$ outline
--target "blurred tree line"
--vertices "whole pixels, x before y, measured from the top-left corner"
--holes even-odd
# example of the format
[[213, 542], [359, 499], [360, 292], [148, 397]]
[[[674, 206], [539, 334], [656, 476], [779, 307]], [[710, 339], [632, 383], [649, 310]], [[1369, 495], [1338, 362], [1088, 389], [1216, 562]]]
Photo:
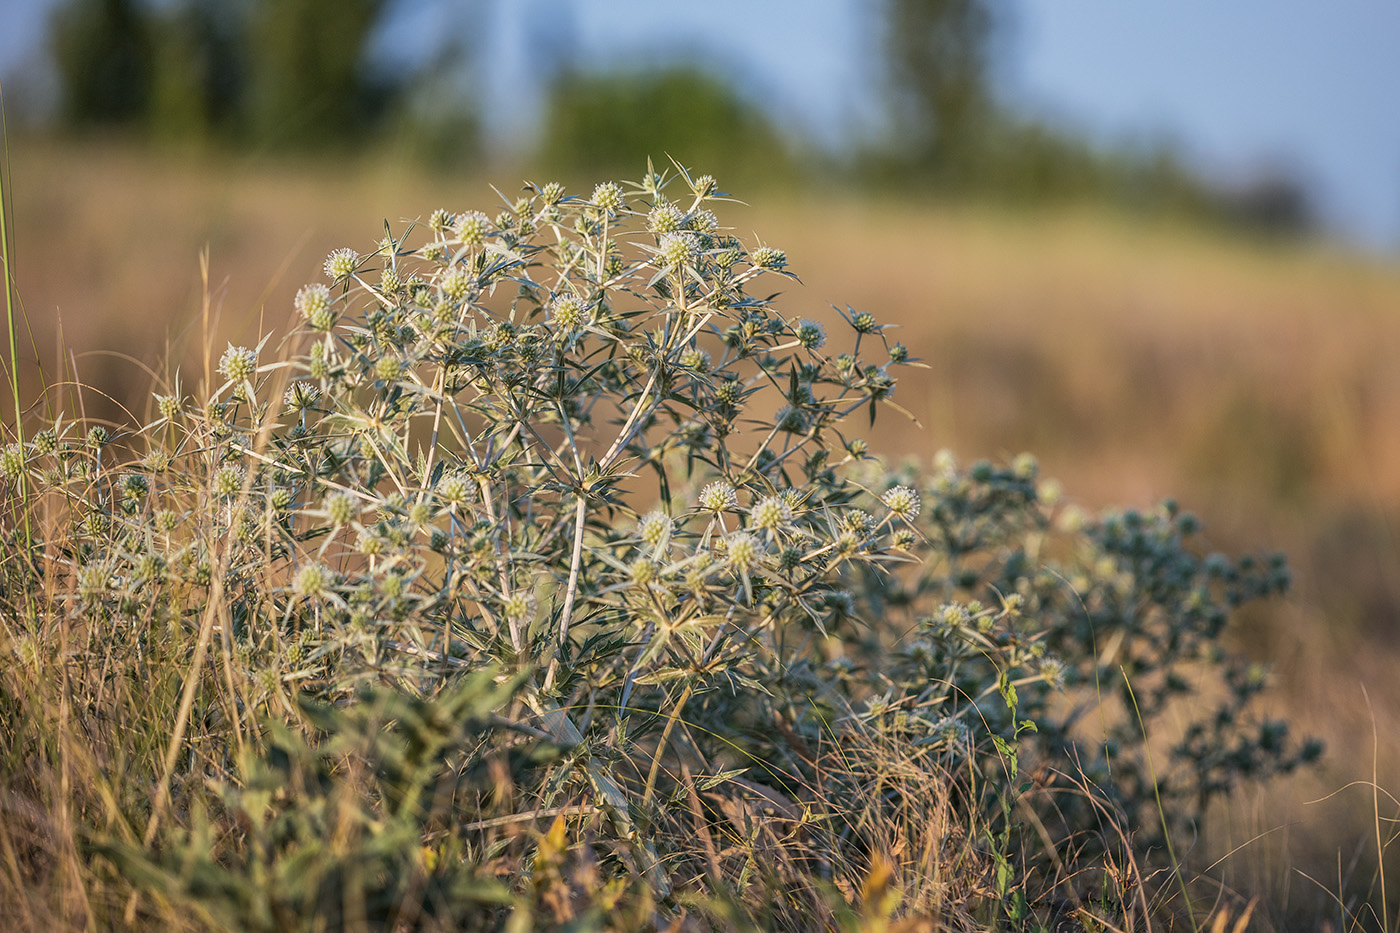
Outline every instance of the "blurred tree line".
[[[531, 49], [532, 61], [547, 90], [537, 157], [543, 167], [566, 176], [631, 171], [648, 155], [664, 162], [665, 155], [748, 184], [789, 180], [815, 171], [875, 188], [916, 186], [943, 195], [1000, 198], [1020, 203], [1053, 200], [1099, 200], [1274, 233], [1306, 232], [1314, 220], [1306, 189], [1296, 177], [1278, 171], [1230, 188], [1207, 181], [1170, 147], [1103, 147], [1017, 113], [996, 98], [994, 46], [1008, 16], [1002, 0], [879, 0], [884, 113], [889, 130], [883, 137], [828, 155], [780, 130], [772, 116], [714, 70], [686, 63], [599, 73], [572, 64], [565, 34]], [[460, 168], [482, 152], [477, 101], [460, 77], [475, 55], [467, 43], [437, 36], [437, 50], [409, 68], [374, 67], [371, 54], [375, 32], [413, 0], [66, 0], [52, 22], [51, 51], [61, 84], [61, 120], [72, 129], [120, 128], [163, 141], [283, 149], [369, 148], [390, 138], [397, 149]]]
[[391, 0], [68, 0], [56, 10], [51, 24], [50, 51], [60, 81], [60, 120], [71, 129], [123, 129], [165, 142], [251, 146], [279, 151], [366, 147], [389, 131], [429, 133], [438, 146], [474, 146], [477, 134], [476, 115], [467, 97], [429, 115], [420, 104], [461, 54], [460, 45], [444, 42], [436, 56], [408, 72], [372, 67], [369, 54], [376, 29], [397, 9]]

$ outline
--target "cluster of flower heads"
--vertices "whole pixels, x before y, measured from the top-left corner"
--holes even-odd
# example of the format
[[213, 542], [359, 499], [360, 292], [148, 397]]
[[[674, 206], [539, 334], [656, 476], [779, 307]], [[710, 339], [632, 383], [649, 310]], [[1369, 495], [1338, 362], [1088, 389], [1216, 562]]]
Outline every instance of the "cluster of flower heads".
[[[1031, 715], [1041, 724], [1040, 753], [1064, 763], [1132, 770], [1134, 734], [1114, 734], [1114, 748], [1084, 748], [1049, 698], [1058, 687], [1099, 692], [1101, 645], [1114, 644], [1116, 665], [1152, 683], [1120, 721], [1132, 727], [1165, 711], [1189, 664], [1223, 665], [1216, 641], [1229, 608], [1287, 584], [1283, 564], [1198, 558], [1187, 544], [1195, 521], [1170, 509], [1066, 527], [1080, 553], [1062, 570], [1039, 557], [1058, 492], [1030, 457], [961, 469], [945, 454], [928, 475], [888, 471], [852, 430], [892, 401], [899, 367], [918, 364], [870, 313], [847, 308], [828, 324], [778, 313], [770, 279], [791, 277], [783, 250], [731, 236], [714, 211], [725, 199], [713, 177], [649, 173], [639, 184], [604, 183], [580, 197], [555, 184], [532, 186], [494, 212], [444, 209], [361, 252], [339, 248], [293, 300], [298, 325], [281, 351], [229, 345], [197, 398], [175, 385], [155, 398], [148, 424], [131, 436], [63, 419], [0, 451], [0, 480], [29, 500], [60, 503], [26, 528], [68, 573], [67, 599], [114, 634], [140, 638], [154, 620], [197, 625], [214, 597], [224, 601], [228, 650], [273, 699], [289, 684], [319, 684], [329, 694], [378, 677], [417, 686], [462, 668], [496, 665], [528, 674], [539, 708], [578, 701], [621, 710], [679, 680], [711, 688], [688, 715], [761, 722], [788, 715], [816, 741], [837, 719], [955, 751], [979, 728], [1010, 748]], [[1289, 767], [1307, 758], [1271, 725], [1248, 743], [1234, 734], [1263, 678], [1227, 672], [1230, 696], [1213, 723], [1191, 723], [1175, 756], [1188, 775], [1173, 786], [1203, 802], [1239, 775]], [[895, 648], [851, 633], [896, 634]]]
[[[292, 305], [300, 325], [284, 350], [229, 345], [214, 367], [221, 381], [196, 400], [175, 389], [157, 397], [152, 422], [122, 445], [145, 450], [118, 475], [104, 428], [78, 439], [64, 422], [0, 453], [0, 475], [70, 496], [83, 516], [69, 551], [83, 600], [130, 609], [161, 583], [206, 585], [218, 573], [226, 586], [272, 592], [253, 603], [268, 616], [261, 647], [281, 654], [307, 630], [375, 664], [388, 663], [396, 646], [416, 645], [422, 657], [479, 652], [543, 662], [577, 654], [578, 642], [602, 625], [689, 624], [727, 607], [736, 622], [711, 633], [711, 661], [756, 626], [821, 623], [840, 611], [851, 565], [898, 560], [916, 538], [919, 495], [907, 486], [874, 490], [849, 483], [842, 468], [866, 457], [865, 443], [837, 432], [842, 420], [891, 397], [895, 367], [910, 360], [869, 313], [846, 311], [847, 351], [829, 356], [826, 325], [782, 315], [748, 288], [760, 276], [789, 276], [781, 249], [747, 245], [724, 230], [714, 209], [726, 198], [712, 177], [650, 173], [638, 184], [601, 183], [585, 198], [556, 185], [532, 186], [494, 212], [446, 209], [367, 250], [337, 249], [324, 261], [324, 278], [299, 288]], [[634, 508], [638, 475], [660, 478], [658, 509]], [[616, 514], [640, 514], [632, 534], [620, 533]]]

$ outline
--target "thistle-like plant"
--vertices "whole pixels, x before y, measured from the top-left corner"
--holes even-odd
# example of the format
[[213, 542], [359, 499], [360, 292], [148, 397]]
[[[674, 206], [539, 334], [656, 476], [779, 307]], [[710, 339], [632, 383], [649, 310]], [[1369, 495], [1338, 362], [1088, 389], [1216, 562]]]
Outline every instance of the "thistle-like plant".
[[[41, 535], [27, 577], [6, 569], [16, 643], [38, 644], [58, 631], [81, 631], [89, 657], [134, 680], [156, 642], [181, 659], [172, 736], [147, 735], [156, 763], [143, 846], [179, 814], [210, 806], [231, 826], [247, 816], [248, 790], [201, 803], [195, 761], [219, 786], [261, 787], [260, 748], [281, 762], [292, 745], [319, 775], [324, 759], [268, 724], [299, 721], [311, 735], [333, 719], [305, 713], [388, 689], [413, 697], [412, 722], [432, 720], [434, 703], [474, 675], [473, 736], [413, 771], [414, 789], [441, 781], [431, 766], [477, 773], [511, 744], [545, 750], [445, 809], [393, 777], [364, 786], [401, 830], [455, 838], [479, 864], [519, 842], [505, 836], [477, 847], [472, 832], [569, 813], [610, 876], [633, 875], [659, 904], [677, 904], [706, 875], [714, 897], [750, 898], [755, 872], [781, 887], [802, 876], [854, 890], [877, 873], [876, 849], [915, 826], [909, 801], [938, 799], [975, 823], [998, 824], [1004, 861], [1023, 762], [1087, 779], [1096, 791], [1042, 803], [1068, 839], [1113, 813], [1142, 837], [1173, 833], [1232, 785], [1312, 758], [1275, 723], [1249, 724], [1247, 703], [1264, 681], [1219, 650], [1229, 609], [1286, 584], [1283, 564], [1204, 557], [1192, 550], [1193, 519], [1173, 507], [1070, 524], [1031, 459], [959, 470], [944, 456], [926, 473], [873, 460], [856, 432], [893, 400], [899, 368], [920, 365], [869, 311], [840, 310], [835, 327], [778, 312], [774, 287], [793, 280], [784, 251], [731, 236], [714, 212], [725, 200], [713, 178], [649, 169], [638, 184], [601, 183], [587, 197], [533, 184], [493, 214], [444, 209], [360, 252], [339, 248], [295, 298], [296, 326], [279, 351], [230, 345], [197, 400], [172, 389], [156, 397], [150, 422], [128, 436], [62, 418], [0, 452], [0, 473]], [[1203, 674], [1226, 686], [1212, 710], [1188, 719], [1161, 771], [1153, 770], [1145, 737], [1175, 701], [1203, 691]], [[767, 846], [742, 814], [754, 794], [794, 815], [792, 834]], [[97, 848], [144, 877], [166, 863], [124, 840]], [[355, 750], [328, 737], [349, 774], [357, 757], [393, 772], [405, 749]], [[908, 909], [926, 909], [946, 896], [909, 880]], [[420, 886], [383, 888], [405, 902], [434, 889], [431, 868]], [[695, 833], [729, 836], [734, 845], [696, 850]], [[200, 724], [199, 756], [179, 754], [192, 724]], [[285, 903], [320, 904], [321, 894], [283, 890]], [[266, 852], [221, 863], [266, 868]], [[480, 671], [511, 687], [485, 692]], [[162, 875], [163, 897], [184, 888]]]

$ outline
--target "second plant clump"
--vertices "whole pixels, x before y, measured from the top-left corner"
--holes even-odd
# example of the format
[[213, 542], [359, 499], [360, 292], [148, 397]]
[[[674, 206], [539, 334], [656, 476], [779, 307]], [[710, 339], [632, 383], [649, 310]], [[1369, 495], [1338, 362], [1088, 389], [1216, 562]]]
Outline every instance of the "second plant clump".
[[[32, 559], [7, 561], [5, 602], [17, 615], [15, 655], [41, 665], [51, 634], [80, 618], [89, 659], [136, 678], [152, 653], [172, 656], [186, 673], [172, 751], [140, 778], [157, 791], [119, 804], [145, 837], [94, 828], [90, 845], [133, 887], [194, 908], [211, 925], [355, 915], [367, 923], [495, 925], [513, 916], [556, 922], [586, 915], [624, 925], [680, 909], [726, 924], [741, 914], [765, 925], [854, 911], [977, 915], [1026, 924], [1050, 901], [1081, 900], [1068, 855], [1125, 863], [1195, 825], [1214, 796], [1316, 756], [1318, 747], [1248, 713], [1264, 673], [1224, 653], [1219, 639], [1234, 606], [1286, 588], [1283, 561], [1200, 554], [1194, 518], [1173, 506], [1090, 518], [1063, 506], [1030, 457], [961, 469], [945, 454], [926, 472], [873, 460], [857, 434], [893, 396], [898, 368], [918, 364], [869, 312], [841, 311], [840, 333], [778, 313], [767, 293], [789, 274], [783, 251], [735, 239], [711, 210], [724, 200], [711, 177], [653, 172], [636, 185], [599, 184], [586, 199], [545, 184], [492, 215], [442, 210], [360, 254], [338, 249], [295, 300], [303, 324], [282, 349], [229, 347], [199, 402], [173, 388], [156, 399], [151, 422], [117, 446], [106, 430], [60, 419], [3, 452], [4, 479], [24, 495], [9, 532]], [[1125, 886], [1113, 911], [1139, 910]]]

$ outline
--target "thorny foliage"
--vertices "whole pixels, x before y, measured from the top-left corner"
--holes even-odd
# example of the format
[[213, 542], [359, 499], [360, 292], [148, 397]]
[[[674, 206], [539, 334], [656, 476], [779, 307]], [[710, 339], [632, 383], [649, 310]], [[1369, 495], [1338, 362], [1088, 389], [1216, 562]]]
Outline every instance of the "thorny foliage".
[[[1199, 555], [1195, 519], [1172, 506], [1091, 520], [1064, 507], [1031, 458], [961, 469], [945, 454], [926, 473], [876, 462], [854, 432], [892, 399], [898, 367], [918, 364], [869, 312], [841, 311], [842, 349], [831, 346], [824, 325], [780, 315], [767, 289], [791, 277], [782, 251], [731, 237], [711, 210], [725, 199], [711, 178], [653, 172], [636, 185], [601, 184], [587, 198], [536, 185], [495, 214], [445, 210], [382, 240], [366, 255], [339, 249], [295, 299], [302, 323], [282, 353], [230, 345], [202, 398], [173, 387], [156, 398], [150, 423], [125, 439], [62, 417], [4, 451], [0, 466], [12, 490], [3, 586], [9, 664], [17, 670], [56, 663], [53, 646], [149, 688], [173, 715], [185, 673], [210, 643], [217, 657], [191, 694], [191, 753], [166, 761], [175, 825], [139, 842], [95, 821], [86, 838], [107, 869], [220, 925], [242, 915], [271, 928], [353, 905], [362, 923], [456, 925], [451, 902], [506, 915], [634, 926], [682, 904], [717, 922], [796, 926], [864, 899], [867, 909], [948, 913], [980, 898], [1002, 922], [1032, 923], [1034, 902], [1066, 884], [1011, 805], [1023, 800], [1078, 854], [1191, 829], [1211, 798], [1317, 755], [1248, 711], [1265, 675], [1225, 654], [1219, 642], [1231, 608], [1286, 587], [1283, 562]], [[128, 748], [123, 766], [158, 784], [169, 714], [95, 743], [97, 758]], [[1146, 736], [1182, 708], [1188, 724], [1152, 765]], [[169, 808], [160, 793], [117, 801], [125, 820]], [[7, 708], [39, 702], [6, 680]], [[182, 676], [152, 676], [164, 656]], [[109, 716], [86, 691], [93, 723]], [[500, 874], [533, 876], [513, 889]]]

